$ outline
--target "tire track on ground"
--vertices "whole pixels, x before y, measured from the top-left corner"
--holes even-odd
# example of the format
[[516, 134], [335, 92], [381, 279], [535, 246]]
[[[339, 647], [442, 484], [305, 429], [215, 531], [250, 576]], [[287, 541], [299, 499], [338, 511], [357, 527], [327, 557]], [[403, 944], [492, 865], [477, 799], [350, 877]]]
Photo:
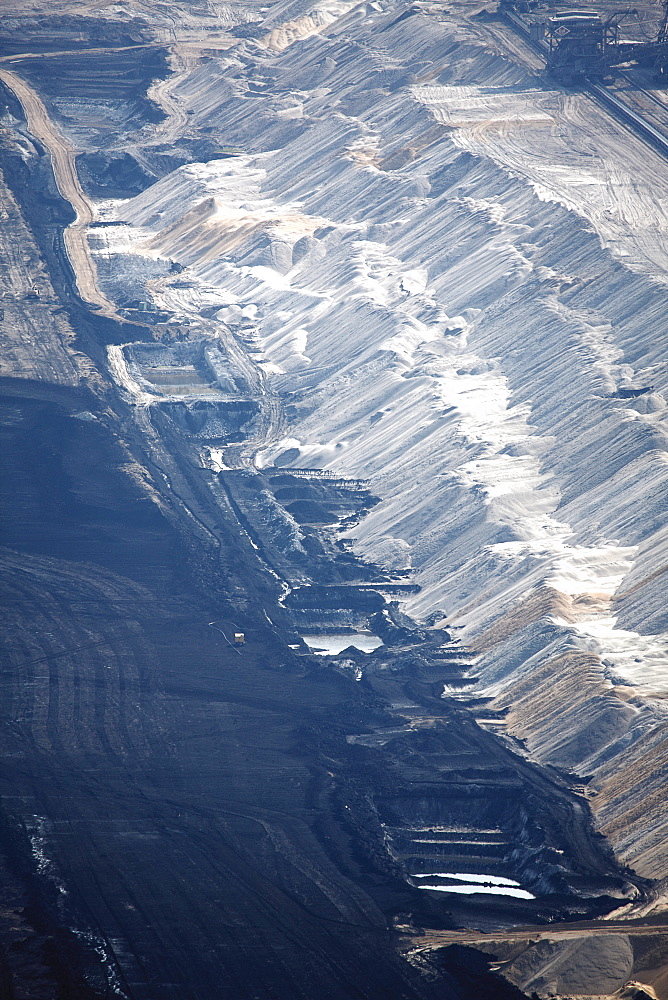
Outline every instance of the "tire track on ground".
[[29, 131], [49, 152], [56, 184], [62, 197], [70, 203], [75, 214], [75, 221], [64, 230], [64, 245], [75, 275], [78, 292], [86, 303], [102, 314], [121, 323], [125, 322], [117, 313], [114, 305], [99, 288], [96, 269], [87, 240], [87, 228], [96, 218], [95, 210], [83, 192], [76, 168], [76, 151], [57, 129], [51, 120], [43, 102], [36, 92], [14, 71], [1, 67], [0, 79], [14, 94], [21, 104], [25, 115]]

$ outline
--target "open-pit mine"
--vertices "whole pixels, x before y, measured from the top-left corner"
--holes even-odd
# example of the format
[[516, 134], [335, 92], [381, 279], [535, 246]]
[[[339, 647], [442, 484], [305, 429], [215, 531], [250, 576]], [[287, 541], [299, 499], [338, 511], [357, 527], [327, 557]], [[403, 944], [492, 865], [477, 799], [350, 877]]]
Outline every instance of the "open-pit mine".
[[0, 426], [1, 456], [0, 999], [26, 1000], [668, 1000], [668, 199], [668, 6], [649, 0], [631, 13], [610, 3], [570, 13], [555, 3], [416, 0], [162, 0], [0, 0]]

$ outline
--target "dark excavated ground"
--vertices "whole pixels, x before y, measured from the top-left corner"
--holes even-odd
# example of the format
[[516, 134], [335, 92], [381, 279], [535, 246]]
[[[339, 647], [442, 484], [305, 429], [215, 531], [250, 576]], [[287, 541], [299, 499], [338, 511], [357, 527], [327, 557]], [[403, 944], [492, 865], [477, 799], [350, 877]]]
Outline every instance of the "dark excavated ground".
[[[396, 955], [388, 925], [397, 912], [440, 919], [424, 896], [374, 862], [374, 830], [365, 848], [363, 828], [346, 820], [345, 779], [356, 752], [345, 736], [381, 717], [379, 706], [357, 684], [307, 658], [293, 659], [251, 608], [240, 622], [220, 596], [207, 599], [188, 582], [190, 560], [170, 525], [121, 468], [126, 456], [102, 422], [74, 418], [83, 401], [72, 393], [35, 389], [1, 397], [0, 443], [7, 467], [2, 488], [2, 635], [0, 784], [4, 873], [0, 883], [1, 997], [84, 997], [126, 995], [140, 1000], [273, 997], [278, 998], [519, 996], [482, 970], [454, 968], [430, 981]], [[244, 626], [250, 640], [240, 654], [208, 622]], [[237, 557], [230, 541], [228, 569]], [[236, 585], [246, 586], [236, 566]]]
[[[467, 948], [446, 949], [427, 970], [398, 956], [399, 928], [498, 927], [592, 916], [612, 910], [624, 880], [565, 779], [532, 766], [472, 721], [480, 706], [448, 703], [440, 697], [444, 682], [461, 679], [461, 663], [428, 652], [423, 633], [388, 612], [373, 585], [375, 569], [359, 566], [325, 534], [333, 516], [374, 501], [343, 486], [295, 483], [287, 470], [278, 475], [216, 474], [196, 468], [189, 440], [202, 413], [179, 405], [153, 409], [152, 427], [171, 456], [171, 483], [201, 520], [186, 519], [128, 413], [109, 389], [98, 396], [15, 379], [0, 385], [0, 444], [5, 470], [0, 489], [2, 636], [0, 758], [0, 997], [10, 1000], [126, 996], [135, 1000], [344, 998], [502, 1000], [523, 995], [488, 971], [489, 959]], [[102, 340], [151, 336], [82, 315], [58, 234], [70, 216], [47, 181], [47, 167], [5, 154], [14, 191], [45, 255], [58, 296], [68, 306], [82, 346], [103, 368]], [[319, 658], [291, 648], [297, 626], [339, 621], [345, 596], [356, 605], [343, 610], [356, 625], [368, 620], [388, 644], [368, 658], [362, 682], [353, 680], [354, 660]], [[489, 871], [520, 879], [541, 897], [535, 901], [486, 899], [479, 904], [419, 890], [406, 881], [407, 873], [433, 871], [435, 862], [455, 871]], [[286, 519], [265, 523], [268, 492], [300, 523], [304, 552], [286, 546]], [[269, 565], [287, 580], [309, 573], [317, 586], [296, 588], [282, 611]], [[161, 490], [163, 509], [151, 500], [131, 456], [146, 464]], [[56, 115], [67, 116], [68, 102], [52, 102], [58, 59], [43, 86]], [[469, 831], [459, 841], [436, 843], [429, 831], [447, 827]], [[129, 122], [141, 117], [135, 77], [125, 101]], [[78, 69], [61, 83], [69, 100], [77, 101]], [[110, 56], [98, 81], [102, 102], [115, 64]], [[237, 652], [224, 637], [241, 628], [247, 645]], [[86, 161], [83, 171], [95, 169], [104, 188], [104, 164]], [[243, 532], [256, 533], [264, 565]], [[487, 840], [475, 831], [499, 827]]]

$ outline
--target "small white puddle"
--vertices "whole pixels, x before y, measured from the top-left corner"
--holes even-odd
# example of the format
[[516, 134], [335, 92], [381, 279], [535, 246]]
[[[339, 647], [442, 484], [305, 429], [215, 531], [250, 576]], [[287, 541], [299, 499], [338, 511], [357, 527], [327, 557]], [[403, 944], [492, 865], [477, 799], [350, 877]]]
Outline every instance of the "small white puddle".
[[218, 449], [211, 447], [209, 449], [209, 460], [211, 464], [211, 469], [216, 472], [227, 470], [229, 468], [225, 463], [223, 457], [223, 448]]
[[301, 636], [312, 652], [321, 655], [336, 655], [349, 646], [353, 646], [361, 651], [369, 653], [383, 644], [380, 638], [370, 633], [349, 633], [344, 635], [336, 634], [325, 634], [305, 635]]
[[447, 878], [456, 879], [469, 884], [453, 885], [421, 885], [417, 888], [435, 891], [469, 894], [482, 893], [487, 894], [506, 895], [524, 899], [532, 899], [536, 898], [533, 894], [520, 888], [518, 882], [512, 880], [490, 875], [474, 875], [463, 873], [446, 873], [441, 872], [428, 874], [412, 874], [411, 878], [420, 879]]
[[436, 872], [438, 873], [418, 874], [414, 874], [410, 877], [417, 878], [434, 878], [438, 877], [445, 878], [457, 879], [463, 882], [471, 882], [484, 885], [489, 884], [501, 886], [512, 886], [519, 887], [520, 883], [516, 881], [491, 875], [483, 874], [451, 873]]

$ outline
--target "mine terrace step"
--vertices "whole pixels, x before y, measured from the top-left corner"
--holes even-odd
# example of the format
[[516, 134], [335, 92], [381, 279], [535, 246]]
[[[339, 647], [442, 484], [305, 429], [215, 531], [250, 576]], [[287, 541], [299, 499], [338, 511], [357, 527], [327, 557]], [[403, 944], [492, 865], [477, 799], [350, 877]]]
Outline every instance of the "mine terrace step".
[[372, 611], [380, 611], [384, 606], [384, 600], [381, 594], [391, 592], [416, 593], [420, 588], [414, 585], [379, 583], [377, 584], [338, 584], [329, 586], [319, 585], [303, 586], [294, 588], [285, 600], [285, 606], [295, 608], [305, 607], [312, 608], [322, 607], [327, 608], [363, 608]]

